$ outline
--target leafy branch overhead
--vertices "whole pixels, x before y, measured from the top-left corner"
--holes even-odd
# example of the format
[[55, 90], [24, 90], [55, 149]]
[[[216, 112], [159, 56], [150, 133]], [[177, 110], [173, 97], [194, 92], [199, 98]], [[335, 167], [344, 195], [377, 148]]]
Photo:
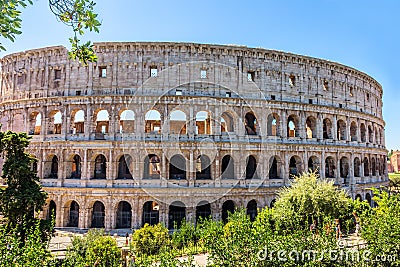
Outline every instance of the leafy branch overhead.
[[80, 36], [84, 35], [85, 31], [94, 31], [98, 33], [101, 24], [97, 17], [98, 16], [94, 11], [95, 2], [88, 0], [49, 0], [50, 9], [56, 16], [59, 20], [68, 26], [72, 27], [74, 33], [74, 37], [69, 39], [72, 47], [71, 51], [69, 53], [69, 59], [78, 60], [85, 65], [89, 62], [94, 62], [98, 59], [93, 49], [93, 45], [90, 41], [80, 45], [80, 41], [77, 36], [80, 35]]
[[[93, 43], [88, 42], [81, 44], [78, 35], [83, 36], [87, 32], [99, 32], [99, 28], [101, 24], [97, 17], [99, 16], [94, 11], [95, 2], [90, 0], [49, 0], [49, 4], [51, 11], [55, 14], [57, 19], [73, 29], [74, 35], [73, 37], [69, 39], [72, 48], [69, 54], [69, 59], [78, 60], [85, 65], [89, 62], [95, 62], [97, 57], [93, 49]], [[2, 37], [11, 41], [15, 42], [16, 36], [21, 34], [21, 9], [33, 4], [33, 0], [0, 0], [0, 6], [1, 10], [0, 15], [0, 29]], [[2, 43], [0, 43], [0, 50], [6, 50]]]

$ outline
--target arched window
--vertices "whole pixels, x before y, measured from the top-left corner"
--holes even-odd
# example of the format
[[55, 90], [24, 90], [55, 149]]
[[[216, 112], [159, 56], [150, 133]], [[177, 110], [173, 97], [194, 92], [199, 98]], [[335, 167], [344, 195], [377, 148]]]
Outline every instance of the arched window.
[[54, 201], [52, 199], [49, 203], [48, 211], [47, 216], [47, 220], [49, 220], [53, 218], [55, 219], [56, 217], [56, 205]]
[[346, 178], [344, 179], [348, 178], [349, 174], [349, 162], [347, 157], [342, 157], [340, 160], [340, 177], [342, 178]]
[[54, 178], [54, 179], [58, 178], [58, 160], [57, 156], [53, 156], [51, 164], [51, 169], [50, 173], [49, 178]]
[[326, 117], [323, 121], [323, 138], [326, 139], [332, 139], [332, 125], [331, 121], [327, 118]]
[[269, 161], [269, 179], [277, 179], [281, 178], [280, 173], [280, 168], [278, 166], [278, 160], [276, 156], [272, 156]]
[[73, 159], [72, 160], [71, 177], [71, 178], [80, 179], [81, 177], [81, 159], [79, 155], [74, 155]]
[[361, 138], [361, 142], [365, 143], [366, 141], [366, 128], [364, 123], [361, 123], [360, 130]]
[[297, 131], [298, 119], [296, 115], [291, 115], [288, 117], [287, 126], [287, 137], [299, 137], [299, 131]]
[[104, 225], [105, 219], [105, 207], [103, 203], [99, 201], [96, 201], [93, 206], [92, 215], [92, 219], [91, 228], [104, 228], [105, 224]]
[[161, 114], [156, 110], [149, 110], [145, 115], [145, 133], [148, 133], [157, 134], [161, 133]]
[[95, 160], [94, 177], [94, 179], [106, 179], [106, 159], [104, 155], [101, 154], [97, 156]]
[[289, 174], [291, 179], [292, 177], [293, 176], [298, 176], [300, 174], [301, 170], [301, 161], [299, 157], [297, 156], [293, 156], [290, 158], [289, 165]]
[[201, 201], [196, 207], [196, 222], [200, 222], [198, 221], [202, 219], [210, 218], [212, 213], [211, 212], [211, 204], [206, 201]]
[[221, 117], [221, 132], [234, 132], [234, 122], [233, 118], [228, 112], [224, 112]]
[[249, 216], [251, 221], [254, 221], [256, 217], [258, 212], [257, 203], [255, 200], [252, 200], [248, 202], [246, 209], [246, 214]]
[[175, 155], [171, 157], [169, 164], [169, 179], [176, 179], [180, 180], [182, 179], [186, 179], [186, 161], [184, 157], [180, 155]]
[[73, 201], [72, 201], [70, 205], [69, 212], [69, 218], [68, 222], [67, 227], [78, 227], [79, 221], [79, 206], [77, 202]]
[[354, 177], [360, 177], [360, 164], [361, 166], [360, 160], [357, 156], [355, 159], [354, 157]]
[[309, 116], [306, 121], [306, 128], [307, 138], [315, 138], [317, 137], [316, 132], [316, 119], [314, 117], [310, 116]]
[[247, 161], [246, 168], [246, 179], [254, 179], [258, 178], [257, 171], [257, 164], [256, 160], [254, 156], [251, 155], [247, 157], [246, 163]]
[[327, 157], [325, 160], [325, 177], [328, 178], [335, 178], [335, 162], [333, 158], [331, 157]]
[[109, 129], [109, 114], [107, 110], [99, 110], [96, 116], [96, 133], [99, 134], [104, 134], [108, 133]]
[[252, 112], [247, 112], [245, 116], [245, 124], [246, 134], [249, 135], [256, 135], [257, 133], [257, 120], [255, 116]]
[[204, 155], [199, 155], [196, 162], [196, 179], [212, 179], [211, 174], [211, 162], [208, 156]]
[[124, 201], [120, 201], [118, 205], [117, 214], [116, 228], [131, 228], [132, 210], [131, 206], [128, 202]]
[[222, 219], [225, 224], [228, 220], [229, 214], [233, 214], [235, 210], [235, 205], [233, 201], [232, 200], [228, 200], [224, 202], [222, 206]]
[[370, 175], [369, 170], [370, 169], [369, 165], [369, 161], [367, 157], [365, 157], [364, 160], [363, 165], [364, 163], [364, 176], [368, 176]]
[[185, 134], [187, 133], [186, 120], [186, 114], [183, 112], [179, 110], [174, 110], [176, 111], [171, 112], [170, 117], [170, 133], [175, 134]]
[[280, 134], [280, 120], [279, 116], [275, 113], [271, 113], [273, 114], [269, 114], [267, 120], [267, 135], [270, 136], [279, 136]]
[[350, 125], [350, 131], [351, 141], [357, 141], [358, 137], [357, 139], [357, 125], [355, 121], [352, 121]]
[[342, 120], [338, 120], [337, 123], [337, 139], [340, 140], [346, 140], [346, 123]]
[[134, 133], [135, 129], [135, 113], [131, 110], [124, 110], [120, 115], [119, 128], [119, 132], [122, 133]]
[[36, 112], [32, 112], [29, 117], [29, 125], [30, 123], [29, 130], [29, 134], [32, 135], [40, 135], [41, 133], [41, 129], [42, 117], [40, 113], [35, 111]]
[[308, 169], [309, 171], [319, 173], [319, 161], [317, 157], [315, 156], [313, 156], [309, 158], [308, 163]]
[[372, 176], [376, 176], [376, 162], [375, 157], [372, 157], [371, 162], [371, 168]]
[[368, 129], [368, 135], [369, 141], [368, 139], [369, 143], [373, 143], [373, 137], [374, 133], [373, 135], [373, 130], [371, 126], [369, 124]]
[[366, 199], [370, 207], [371, 206], [372, 208], [372, 199], [370, 194], [368, 193], [366, 193], [365, 199]]
[[196, 114], [196, 134], [212, 134], [211, 117], [209, 112], [205, 111], [201, 111]]
[[118, 179], [132, 179], [131, 168], [132, 170], [132, 158], [128, 155], [124, 155], [122, 156], [121, 156], [118, 162]]
[[169, 225], [169, 229], [176, 229], [180, 228], [181, 225], [183, 220], [186, 218], [186, 209], [185, 205], [182, 202], [178, 201], [174, 201], [169, 207], [169, 222], [168, 227]]
[[50, 112], [49, 117], [48, 130], [48, 134], [61, 134], [62, 116], [60, 111], [56, 110], [52, 112]]
[[226, 155], [222, 158], [221, 169], [221, 178], [224, 179], [233, 179], [235, 178], [234, 169], [234, 160], [230, 155]]
[[85, 121], [84, 117], [84, 112], [83, 110], [80, 110], [76, 111], [73, 117], [73, 127], [72, 132], [73, 134], [84, 133], [84, 121]]
[[146, 156], [144, 164], [144, 178], [160, 178], [161, 171], [160, 166], [160, 160], [158, 156], [154, 154], [148, 154], [150, 155]]
[[143, 206], [142, 226], [144, 226], [144, 224], [155, 225], [159, 223], [159, 205], [157, 202], [153, 201], [147, 201]]

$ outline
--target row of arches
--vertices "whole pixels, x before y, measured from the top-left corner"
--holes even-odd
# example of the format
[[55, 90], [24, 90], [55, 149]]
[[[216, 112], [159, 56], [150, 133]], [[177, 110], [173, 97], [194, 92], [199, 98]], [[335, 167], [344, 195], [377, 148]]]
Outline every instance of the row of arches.
[[[126, 201], [120, 201], [116, 207], [114, 219], [115, 219], [115, 228], [119, 229], [124, 228], [132, 228], [132, 207], [130, 203]], [[174, 201], [168, 207], [168, 223], [169, 229], [179, 228], [183, 220], [185, 220], [187, 215], [187, 209], [184, 203], [180, 201]], [[142, 226], [146, 224], [153, 225], [160, 223], [160, 205], [155, 201], [146, 201], [142, 208], [142, 219], [141, 224]], [[98, 200], [94, 202], [90, 209], [91, 211], [89, 228], [105, 228], [106, 209], [104, 203]], [[73, 200], [68, 202], [64, 208], [65, 218], [64, 227], [79, 227], [79, 223], [81, 214], [81, 208], [77, 201]], [[213, 216], [211, 205], [208, 201], [203, 200], [199, 202], [195, 208], [195, 222], [198, 222], [202, 219], [210, 218]], [[236, 206], [233, 200], [227, 200], [222, 204], [221, 215], [221, 219], [225, 222], [227, 221], [229, 214], [235, 211]], [[247, 202], [246, 211], [252, 221], [256, 218], [258, 211], [257, 201], [253, 199]], [[58, 216], [56, 215], [57, 205], [53, 200], [50, 200], [47, 215], [47, 219]], [[274, 201], [270, 203], [273, 205]]]
[[[344, 178], [355, 177], [384, 175], [386, 171], [385, 160], [383, 156], [354, 157], [351, 163], [349, 157], [345, 156], [338, 158], [331, 156], [327, 156], [322, 163], [318, 156], [311, 156], [304, 165], [301, 156], [293, 155], [286, 164], [288, 164], [288, 176], [295, 176], [306, 170], [317, 171], [324, 169], [324, 178], [334, 178], [339, 177]], [[188, 179], [188, 160], [183, 156], [179, 154], [173, 155], [168, 161], [168, 175], [162, 174], [161, 161], [159, 156], [155, 154], [148, 154], [143, 161], [143, 179], [158, 179], [162, 177], [167, 177], [170, 179], [183, 180]], [[206, 179], [214, 179], [212, 169], [216, 164], [206, 155], [202, 154], [197, 157], [194, 163], [195, 169], [195, 179], [199, 180]], [[117, 179], [133, 179], [134, 162], [131, 156], [127, 154], [124, 154], [117, 159]], [[233, 179], [237, 178], [237, 168], [235, 168], [235, 160], [231, 155], [227, 154], [222, 157], [220, 168], [220, 178], [225, 179]], [[284, 178], [284, 163], [278, 155], [269, 157], [268, 164], [268, 179], [277, 179]], [[93, 179], [107, 179], [107, 171], [108, 163], [106, 158], [103, 154], [99, 154], [94, 158], [93, 169], [93, 173], [88, 175]], [[256, 179], [261, 178], [261, 173], [258, 167], [259, 163], [255, 155], [248, 155], [245, 161], [245, 167], [243, 175], [246, 179]], [[80, 155], [76, 154], [71, 157], [73, 161], [67, 162], [67, 178], [79, 179], [82, 178], [82, 161]], [[44, 166], [46, 171], [44, 178], [52, 178], [54, 179], [59, 177], [59, 161], [57, 156], [53, 155], [50, 161], [45, 162]], [[37, 165], [34, 167], [37, 172]], [[352, 168], [353, 173], [349, 172]]]
[[[334, 125], [330, 118], [323, 118], [320, 123], [315, 116], [306, 116], [304, 125], [302, 125], [300, 117], [296, 114], [292, 114], [283, 119], [276, 113], [270, 113], [267, 117], [266, 136], [295, 137], [331, 139], [354, 141], [365, 143], [370, 143], [383, 144], [384, 135], [380, 126], [376, 126], [362, 122], [359, 123], [356, 119], [350, 120], [348, 125], [346, 121], [342, 119], [338, 119]], [[261, 129], [260, 124], [253, 111], [247, 112], [242, 119], [233, 112], [227, 111], [222, 113], [221, 118], [213, 118], [211, 112], [205, 110], [197, 112], [192, 119], [188, 119], [186, 113], [180, 110], [174, 110], [169, 115], [167, 127], [169, 127], [168, 132], [174, 134], [187, 134], [190, 122], [192, 120], [194, 121], [194, 134], [200, 134], [211, 135], [216, 134], [213, 129], [215, 129], [215, 125], [219, 127], [221, 133], [226, 132], [237, 132], [241, 119], [247, 135], [261, 135]], [[145, 113], [144, 120], [144, 127], [143, 132], [148, 133], [159, 134], [164, 125], [160, 111], [152, 109]], [[136, 131], [135, 126], [135, 114], [133, 110], [121, 110], [118, 115], [119, 122], [117, 132], [122, 133], [133, 133]], [[105, 134], [109, 133], [110, 123], [110, 116], [108, 111], [104, 109], [99, 109], [95, 114], [93, 123], [95, 123], [94, 130], [97, 133]], [[84, 133], [85, 125], [85, 114], [83, 110], [76, 110], [72, 112], [71, 125], [72, 128], [71, 133]], [[61, 134], [62, 115], [60, 111], [56, 110], [50, 113], [48, 125], [48, 133], [57, 134]], [[42, 115], [36, 111], [30, 114], [30, 119], [29, 134], [41, 134]], [[283, 131], [282, 124], [285, 124], [285, 131]]]

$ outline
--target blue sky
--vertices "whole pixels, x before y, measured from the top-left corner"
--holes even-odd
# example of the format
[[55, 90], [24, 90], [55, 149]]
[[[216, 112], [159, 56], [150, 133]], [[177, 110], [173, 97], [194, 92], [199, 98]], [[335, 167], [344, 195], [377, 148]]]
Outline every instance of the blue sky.
[[[238, 44], [254, 47], [261, 47], [331, 60], [356, 68], [372, 76], [384, 87], [384, 118], [386, 122], [386, 145], [388, 149], [400, 149], [400, 114], [398, 104], [400, 100], [400, 92], [398, 86], [400, 55], [400, 1], [340, 0], [278, 0], [240, 1], [210, 0], [190, 1], [176, 0], [166, 1], [154, 0], [150, 1], [122, 0], [97, 0], [96, 9], [103, 23], [99, 34], [89, 34], [86, 38], [95, 41], [170, 41], [227, 44]], [[69, 28], [57, 22], [49, 9], [47, 0], [34, 0], [34, 4], [23, 11], [23, 32], [14, 43], [3, 41], [8, 50], [0, 53], [1, 57], [9, 53], [35, 48], [56, 45], [64, 45], [69, 47], [68, 38], [72, 35]]]

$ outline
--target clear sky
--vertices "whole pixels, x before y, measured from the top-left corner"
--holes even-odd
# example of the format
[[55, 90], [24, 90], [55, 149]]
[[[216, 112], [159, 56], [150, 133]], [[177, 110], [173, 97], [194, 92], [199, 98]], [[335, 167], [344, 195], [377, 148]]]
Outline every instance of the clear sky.
[[[97, 0], [96, 10], [102, 22], [100, 33], [86, 36], [93, 41], [169, 41], [226, 44], [235, 44], [279, 50], [326, 59], [344, 64], [365, 72], [373, 77], [384, 87], [384, 118], [386, 122], [386, 145], [388, 149], [400, 149], [400, 93], [396, 79], [400, 77], [400, 0], [291, 0], [269, 0], [247, 1], [205, 0], [195, 1], [173, 0], [169, 1], [151, 0]], [[72, 36], [70, 29], [57, 22], [49, 9], [47, 0], [33, 0], [34, 4], [23, 11], [23, 33], [14, 43], [4, 42], [8, 50], [0, 53], [0, 56], [13, 52], [55, 45], [63, 45], [69, 47], [68, 37]]]

